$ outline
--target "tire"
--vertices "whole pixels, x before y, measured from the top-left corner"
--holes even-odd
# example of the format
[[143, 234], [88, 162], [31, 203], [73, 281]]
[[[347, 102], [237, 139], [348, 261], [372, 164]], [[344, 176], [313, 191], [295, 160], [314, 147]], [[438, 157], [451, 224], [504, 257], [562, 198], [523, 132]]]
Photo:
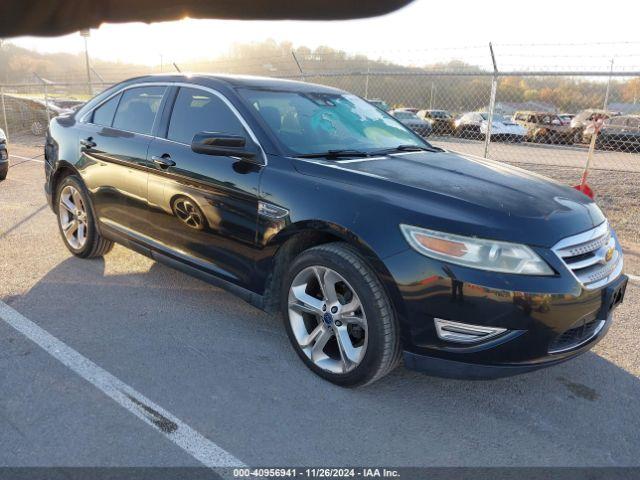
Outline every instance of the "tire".
[[[307, 249], [294, 259], [284, 277], [281, 301], [281, 309], [285, 328], [295, 351], [309, 369], [321, 377], [335, 384], [346, 387], [353, 387], [369, 384], [383, 377], [398, 365], [401, 355], [399, 330], [392, 306], [378, 277], [358, 252], [346, 243], [330, 243]], [[319, 278], [324, 281], [324, 288], [320, 289]]]
[[9, 163], [7, 162], [0, 164], [0, 181], [2, 181], [6, 179], [8, 172]]
[[43, 124], [40, 120], [36, 120], [32, 122], [31, 127], [31, 133], [35, 136], [41, 136], [45, 133], [45, 128]]
[[110, 251], [113, 246], [113, 242], [102, 237], [96, 227], [91, 203], [85, 187], [79, 177], [70, 174], [60, 182], [56, 190], [55, 201], [59, 230], [65, 245], [75, 256], [82, 258], [94, 258], [101, 257]]

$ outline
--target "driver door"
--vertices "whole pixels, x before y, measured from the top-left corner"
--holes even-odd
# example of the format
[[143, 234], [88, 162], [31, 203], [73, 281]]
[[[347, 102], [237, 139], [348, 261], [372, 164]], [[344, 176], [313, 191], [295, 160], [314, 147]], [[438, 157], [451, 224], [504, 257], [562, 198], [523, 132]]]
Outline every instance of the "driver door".
[[167, 101], [164, 119], [157, 137], [150, 144], [148, 155], [151, 166], [148, 183], [149, 235], [161, 249], [189, 264], [246, 288], [251, 288], [256, 257], [256, 236], [260, 174], [263, 166], [233, 157], [208, 155], [191, 151], [191, 141], [196, 133], [204, 131], [247, 136], [247, 132], [238, 118], [220, 96], [207, 89], [180, 87], [173, 92], [173, 98]]

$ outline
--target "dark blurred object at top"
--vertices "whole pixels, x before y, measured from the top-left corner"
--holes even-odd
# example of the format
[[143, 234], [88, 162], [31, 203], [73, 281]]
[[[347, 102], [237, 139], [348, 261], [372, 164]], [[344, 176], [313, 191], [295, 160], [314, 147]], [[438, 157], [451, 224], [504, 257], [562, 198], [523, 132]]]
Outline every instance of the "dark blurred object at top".
[[323, 20], [361, 18], [385, 14], [398, 9], [412, 2], [414, 0], [369, 0], [365, 2], [352, 2], [341, 0], [186, 0], [182, 1], [168, 0], [1, 0], [0, 4], [0, 38], [28, 35], [55, 36], [69, 33], [88, 28], [94, 28], [105, 22], [113, 23], [134, 22], [155, 22], [177, 20], [187, 17], [195, 18], [258, 20]]

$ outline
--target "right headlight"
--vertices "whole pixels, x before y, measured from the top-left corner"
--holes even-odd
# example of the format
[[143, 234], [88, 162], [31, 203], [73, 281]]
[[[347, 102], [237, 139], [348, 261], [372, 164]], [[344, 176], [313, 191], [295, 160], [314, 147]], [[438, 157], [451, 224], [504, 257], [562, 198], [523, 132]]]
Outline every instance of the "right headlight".
[[409, 244], [418, 252], [429, 257], [464, 266], [489, 271], [527, 275], [554, 275], [554, 270], [527, 245], [456, 235], [403, 224], [399, 226]]

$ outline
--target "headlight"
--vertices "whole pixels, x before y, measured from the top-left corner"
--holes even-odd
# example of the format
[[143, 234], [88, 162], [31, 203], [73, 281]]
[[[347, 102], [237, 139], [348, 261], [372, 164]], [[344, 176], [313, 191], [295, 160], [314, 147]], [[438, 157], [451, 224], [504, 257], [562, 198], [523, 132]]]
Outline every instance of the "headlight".
[[463, 236], [445, 233], [408, 225], [400, 225], [401, 230], [409, 244], [417, 251], [425, 256], [468, 267], [498, 272], [528, 275], [554, 275], [553, 270], [532, 249], [525, 245]]

